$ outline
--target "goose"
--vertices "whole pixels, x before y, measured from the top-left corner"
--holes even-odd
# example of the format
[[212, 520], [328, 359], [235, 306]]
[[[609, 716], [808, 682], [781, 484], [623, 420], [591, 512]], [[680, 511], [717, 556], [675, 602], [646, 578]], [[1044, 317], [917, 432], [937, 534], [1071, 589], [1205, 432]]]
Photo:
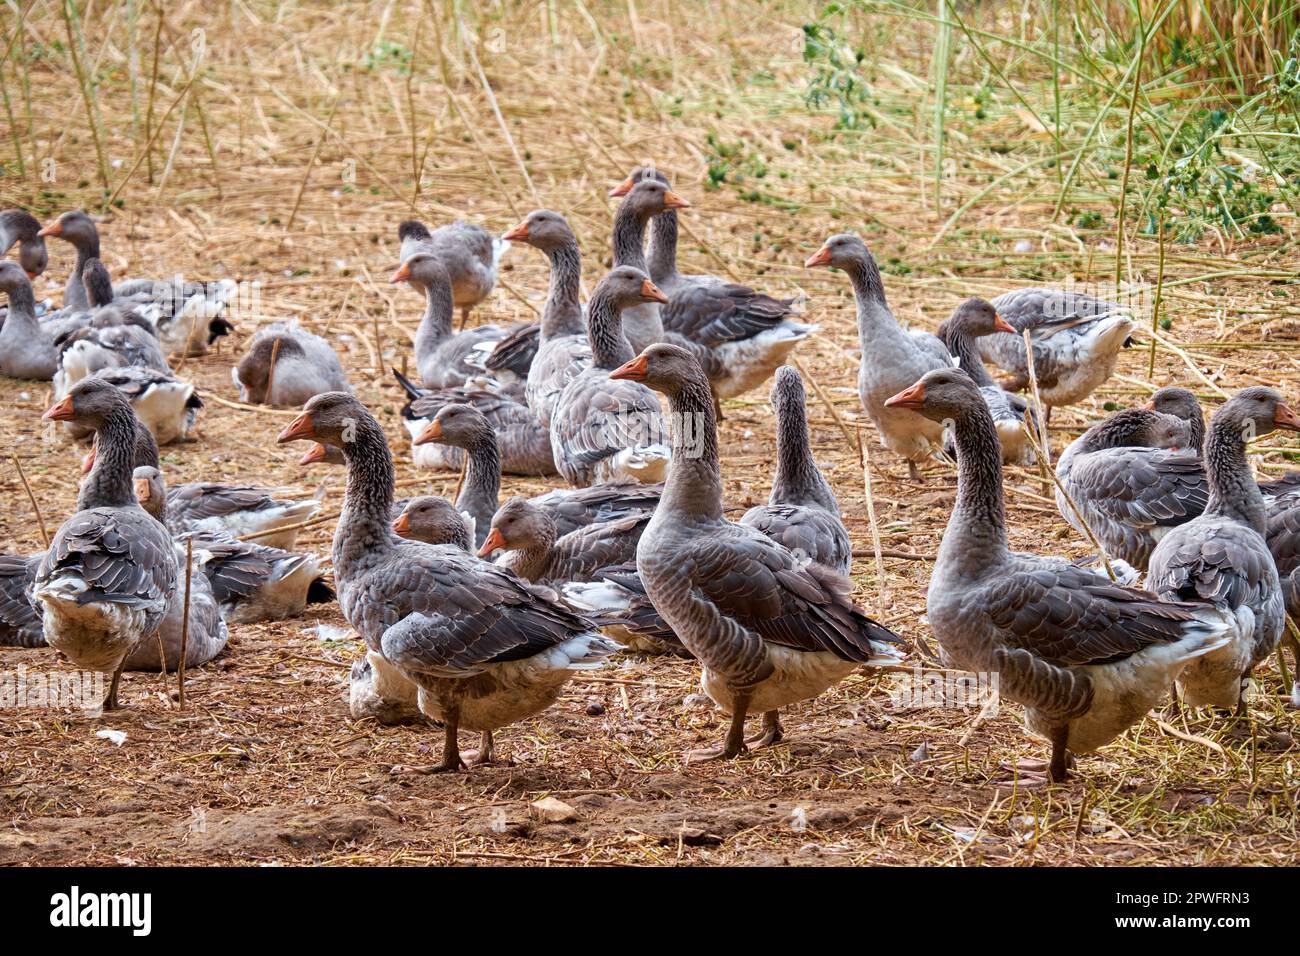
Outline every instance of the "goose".
[[670, 204], [669, 179], [651, 167], [636, 167], [623, 183], [610, 192], [610, 196], [624, 197], [648, 177], [666, 188], [660, 195], [663, 210], [653, 217], [652, 241], [647, 270], [652, 280], [670, 299], [661, 310], [663, 329], [704, 346], [714, 353], [714, 369], [706, 366], [714, 396], [721, 401], [744, 393], [766, 381], [785, 361], [798, 344], [813, 334], [818, 327], [798, 321], [792, 308], [794, 300], [774, 298], [746, 286], [708, 274], [683, 275], [677, 267], [678, 208], [689, 208], [681, 198]]
[[231, 370], [232, 381], [238, 387], [241, 402], [276, 406], [299, 406], [313, 396], [328, 391], [352, 391], [335, 350], [325, 339], [304, 329], [294, 321], [273, 323], [258, 330], [253, 337], [245, 354]]
[[[615, 267], [630, 267], [648, 276], [648, 268], [644, 247], [644, 238], [647, 225], [652, 217], [666, 210], [689, 207], [688, 202], [654, 179], [643, 179], [625, 194], [615, 213], [612, 235], [613, 260]], [[626, 309], [623, 318], [623, 332], [634, 355], [649, 345], [664, 340], [664, 329], [660, 307], [669, 301], [665, 297], [636, 304]]]
[[692, 660], [694, 656], [655, 608], [648, 595], [635, 560], [599, 569], [590, 575], [589, 581], [567, 581], [557, 584], [565, 602], [588, 617], [605, 634], [622, 644], [627, 652], [648, 656], [671, 655]]
[[1201, 600], [1210, 602], [1236, 618], [1229, 644], [1188, 664], [1177, 677], [1183, 701], [1190, 706], [1206, 705], [1246, 712], [1246, 694], [1252, 670], [1278, 647], [1284, 626], [1285, 604], [1276, 565], [1265, 541], [1266, 514], [1263, 496], [1251, 472], [1245, 451], [1248, 439], [1278, 429], [1300, 431], [1300, 419], [1274, 389], [1258, 386], [1243, 389], [1218, 409], [1211, 422], [1203, 450], [1210, 497], [1202, 514], [1166, 533], [1149, 556], [1148, 587], [1168, 600]]
[[[132, 279], [113, 285], [113, 297], [130, 306], [146, 309], [152, 317], [157, 336], [168, 352], [194, 356], [204, 354], [213, 342], [233, 330], [233, 324], [224, 314], [238, 287], [234, 281], [228, 279], [209, 282], [186, 282], [178, 275], [172, 280]], [[85, 212], [77, 210], [64, 213], [54, 222], [40, 230], [39, 235], [60, 238], [74, 246], [78, 256], [64, 291], [63, 304], [65, 310], [84, 311], [93, 305], [85, 279], [85, 270], [90, 261], [100, 258], [100, 238], [95, 223]]]
[[0, 554], [0, 646], [35, 647], [45, 646], [41, 614], [36, 605], [31, 590], [39, 567], [44, 557], [44, 551], [32, 555], [12, 554]]
[[78, 667], [111, 675], [111, 685], [103, 705], [107, 711], [118, 708], [118, 690], [123, 666], [138, 644], [155, 639], [177, 587], [178, 569], [174, 545], [166, 528], [142, 509], [134, 494], [131, 477], [137, 423], [129, 402], [115, 387], [93, 378], [79, 383], [45, 413], [46, 420], [74, 420], [94, 426], [99, 454], [79, 493], [76, 512], [56, 532], [37, 572], [31, 591], [41, 606], [45, 642], [68, 657]]
[[443, 442], [463, 449], [467, 457], [466, 469], [455, 507], [469, 521], [474, 548], [480, 547], [488, 536], [490, 524], [498, 506], [501, 470], [497, 439], [491, 427], [481, 413], [468, 405], [452, 403], [440, 409], [416, 440], [417, 445], [433, 442]]
[[828, 567], [845, 576], [849, 574], [852, 557], [852, 545], [842, 520], [836, 496], [812, 457], [806, 414], [806, 395], [802, 380], [797, 370], [787, 366], [778, 370], [769, 396], [777, 419], [777, 467], [768, 504], [749, 509], [740, 520], [772, 539], [791, 552]]
[[650, 517], [648, 512], [636, 513], [585, 526], [558, 537], [555, 522], [546, 511], [520, 497], [513, 497], [503, 504], [491, 520], [490, 531], [478, 550], [478, 557], [487, 557], [500, 549], [503, 553], [495, 562], [531, 582], [548, 583], [590, 580], [598, 569], [635, 559], [636, 547]]
[[419, 250], [403, 261], [390, 279], [391, 284], [407, 283], [425, 295], [426, 309], [415, 336], [415, 358], [424, 388], [437, 389], [461, 386], [482, 376], [486, 359], [505, 332], [497, 325], [484, 325], [452, 333], [453, 289], [448, 269], [438, 255]]
[[[188, 440], [204, 402], [191, 383], [178, 379], [172, 374], [151, 368], [135, 366], [97, 370], [92, 376], [109, 383], [124, 393], [130, 401], [140, 423], [151, 432], [159, 446]], [[68, 430], [75, 439], [88, 438], [91, 433], [79, 427], [73, 427]]]
[[19, 245], [18, 263], [30, 281], [43, 273], [48, 263], [48, 253], [38, 220], [25, 210], [17, 208], [0, 210], [0, 257], [4, 257], [15, 244]]
[[13, 261], [1, 261], [0, 266], [0, 290], [8, 298], [8, 311], [4, 324], [0, 328], [0, 375], [10, 378], [48, 381], [54, 376], [58, 368], [59, 353], [49, 333], [42, 329], [35, 313], [35, 301], [30, 281], [23, 267]]
[[511, 244], [502, 238], [495, 237], [482, 227], [459, 220], [430, 231], [426, 225], [416, 220], [408, 220], [399, 224], [400, 260], [404, 262], [417, 253], [430, 253], [443, 263], [451, 282], [454, 305], [461, 309], [461, 325], [465, 325], [472, 307], [487, 297], [495, 287], [501, 260]]
[[1058, 483], [1055, 494], [1059, 511], [1069, 524], [1081, 533], [1085, 530], [1062, 490], [1067, 493], [1109, 557], [1118, 558], [1145, 572], [1152, 549], [1167, 532], [1201, 513], [1208, 498], [1204, 471], [1198, 456], [1189, 451], [1190, 430], [1185, 422], [1171, 415], [1140, 408], [1123, 410], [1090, 428], [1063, 451], [1056, 464]]
[[890, 407], [902, 407], [952, 425], [957, 451], [958, 486], [956, 504], [942, 538], [927, 592], [928, 619], [946, 666], [979, 673], [997, 673], [1000, 696], [1024, 704], [1027, 729], [1051, 743], [1048, 779], [1059, 783], [1068, 777], [1068, 755], [1095, 751], [1141, 719], [1160, 700], [1181, 667], [1226, 645], [1232, 621], [1222, 611], [1202, 602], [1165, 602], [1150, 592], [1117, 585], [1100, 570], [1081, 567], [1064, 558], [1010, 551], [1007, 539], [999, 446], [991, 413], [970, 377], [955, 368], [929, 371], [918, 382], [887, 400]]
[[464, 449], [451, 443], [419, 442], [439, 410], [449, 404], [470, 405], [483, 416], [494, 433], [500, 456], [500, 469], [507, 474], [548, 477], [557, 474], [552, 452], [549, 430], [539, 422], [535, 413], [527, 406], [500, 393], [473, 387], [455, 387], [430, 391], [416, 386], [396, 369], [391, 369], [409, 400], [401, 409], [402, 420], [412, 439], [412, 453], [415, 464], [422, 468], [459, 471], [464, 463]]
[[332, 393], [315, 397], [277, 438], [278, 443], [307, 438], [341, 448], [347, 461], [347, 491], [333, 546], [334, 573], [343, 615], [366, 641], [372, 666], [379, 662], [417, 689], [419, 710], [444, 724], [443, 759], [426, 772], [454, 771], [464, 768], [457, 741], [458, 729], [479, 730], [484, 736], [478, 759], [492, 759], [494, 730], [536, 714], [553, 704], [575, 671], [597, 667], [619, 646], [591, 630], [588, 623], [561, 605], [552, 593], [449, 545], [429, 545], [400, 539], [389, 526], [395, 473], [384, 432], [370, 412], [350, 394]]
[[858, 331], [861, 354], [858, 388], [863, 409], [878, 430], [885, 447], [907, 459], [910, 479], [920, 481], [919, 463], [935, 455], [941, 449], [943, 430], [940, 424], [907, 409], [887, 406], [886, 400], [930, 370], [952, 368], [954, 361], [946, 346], [934, 335], [918, 331], [903, 331], [887, 304], [882, 278], [876, 261], [861, 238], [848, 234], [832, 235], [805, 263], [806, 268], [831, 266], [847, 273], [856, 298]]
[[505, 240], [524, 242], [543, 252], [550, 262], [550, 278], [548, 294], [543, 310], [536, 353], [528, 369], [525, 385], [525, 400], [543, 427], [549, 429], [554, 409], [568, 383], [592, 364], [592, 351], [587, 339], [584, 313], [579, 301], [581, 273], [581, 254], [576, 237], [564, 217], [554, 211], [534, 210], [520, 223], [504, 235]]
[[662, 483], [623, 482], [603, 484], [573, 489], [556, 489], [530, 498], [528, 502], [547, 511], [556, 526], [557, 536], [562, 536], [592, 523], [610, 520], [636, 512], [653, 510], [658, 504], [664, 487]]
[[[211, 534], [183, 532], [175, 537], [179, 555], [186, 554], [186, 539], [193, 539], [194, 574], [201, 574], [223, 620], [229, 623], [255, 623], [281, 620], [301, 613], [307, 605], [332, 601], [334, 596], [315, 555], [292, 552], [234, 538], [225, 533]], [[155, 466], [141, 465], [133, 470], [133, 483], [137, 499], [146, 511], [165, 524], [167, 491], [160, 471]], [[197, 666], [196, 662], [190, 653], [186, 666]]]
[[674, 424], [674, 454], [664, 494], [637, 546], [637, 567], [652, 604], [686, 646], [702, 663], [702, 689], [733, 719], [722, 747], [689, 755], [690, 761], [736, 757], [745, 750], [744, 719], [749, 711], [764, 713], [764, 732], [757, 742], [766, 746], [783, 738], [778, 708], [819, 695], [862, 665], [879, 666], [897, 663], [902, 657], [891, 645], [899, 641], [897, 635], [869, 618], [850, 602], [850, 581], [824, 566], [804, 561], [754, 528], [727, 520], [723, 515], [716, 428], [712, 398], [704, 372], [686, 350], [660, 342], [610, 373], [613, 380], [635, 380], [667, 395]]
[[667, 300], [642, 271], [628, 266], [617, 266], [593, 290], [588, 309], [588, 336], [593, 352], [593, 365], [567, 383], [554, 410], [550, 429], [554, 461], [563, 479], [576, 486], [617, 481], [657, 482], [663, 480], [670, 453], [667, 428], [658, 399], [640, 382], [611, 380], [610, 372], [633, 357], [620, 318], [625, 309], [638, 303], [661, 303]]
[[[987, 371], [977, 349], [975, 339], [998, 332], [1015, 332], [1014, 328], [1007, 323], [985, 299], [973, 298], [961, 304], [937, 329], [936, 334], [957, 360], [959, 367], [970, 376], [979, 388], [993, 416], [1001, 445], [1004, 464], [1032, 467], [1036, 460], [1032, 446], [1024, 434], [1024, 425], [1027, 420], [1036, 429], [1036, 419], [1026, 400], [1001, 388]], [[945, 453], [953, 454], [945, 441]]]
[[1120, 305], [1077, 292], [1051, 288], [1027, 288], [1005, 293], [991, 300], [998, 313], [1016, 330], [1014, 334], [1000, 332], [980, 339], [978, 346], [983, 358], [1012, 375], [1005, 387], [1015, 392], [1029, 385], [1028, 364], [1022, 332], [1030, 330], [1034, 351], [1034, 369], [1046, 418], [1050, 419], [1052, 409], [1081, 401], [1108, 379], [1115, 369], [1120, 349], [1127, 344], [1136, 324], [1131, 312]]
[[407, 501], [393, 522], [392, 528], [400, 537], [431, 544], [448, 544], [468, 553], [473, 547], [472, 529], [464, 514], [444, 498], [432, 495], [415, 497]]

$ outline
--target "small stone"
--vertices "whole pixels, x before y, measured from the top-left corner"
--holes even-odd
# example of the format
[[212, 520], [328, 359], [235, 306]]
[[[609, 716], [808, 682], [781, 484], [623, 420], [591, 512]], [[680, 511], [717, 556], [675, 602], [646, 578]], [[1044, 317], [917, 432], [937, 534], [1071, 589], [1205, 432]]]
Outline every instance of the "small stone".
[[593, 702], [588, 704], [585, 711], [588, 716], [595, 717], [605, 714], [606, 710], [605, 706], [599, 702]]
[[686, 696], [683, 701], [683, 707], [690, 709], [704, 709], [712, 706], [712, 701], [704, 694], [693, 693]]
[[1026, 254], [1032, 252], [1033, 248], [1033, 245], [1031, 241], [1027, 239], [1020, 239], [1014, 245], [1014, 252], [1020, 254]]
[[531, 810], [534, 816], [540, 820], [551, 823], [569, 823], [576, 822], [579, 818], [577, 810], [570, 805], [553, 797], [545, 797], [531, 804]]

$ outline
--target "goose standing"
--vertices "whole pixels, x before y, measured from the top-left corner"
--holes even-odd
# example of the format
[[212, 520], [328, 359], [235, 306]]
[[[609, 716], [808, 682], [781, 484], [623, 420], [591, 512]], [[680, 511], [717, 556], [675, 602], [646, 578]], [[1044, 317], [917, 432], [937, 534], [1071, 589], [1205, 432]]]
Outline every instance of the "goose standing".
[[1031, 466], [1036, 462], [1034, 452], [1022, 428], [1027, 420], [1036, 428], [1036, 419], [1026, 400], [1005, 390], [994, 381], [984, 365], [975, 343], [977, 338], [1000, 332], [1016, 333], [1014, 328], [1007, 323], [985, 299], [973, 298], [963, 303], [937, 329], [936, 334], [957, 360], [959, 367], [969, 375], [979, 388], [993, 416], [1001, 445], [1004, 464]]
[[1126, 409], [1093, 426], [1066, 448], [1057, 461], [1056, 472], [1059, 484], [1054, 493], [1060, 514], [1081, 534], [1085, 531], [1062, 491], [1068, 492], [1087, 525], [1108, 554], [1145, 572], [1152, 549], [1167, 532], [1201, 514], [1208, 499], [1204, 471], [1198, 456], [1189, 450], [1190, 430], [1185, 422], [1175, 417], [1146, 409]]
[[576, 237], [566, 221], [560, 214], [547, 210], [535, 210], [521, 223], [505, 234], [505, 240], [526, 242], [546, 255], [550, 264], [549, 287], [540, 325], [540, 344], [528, 370], [525, 386], [526, 401], [543, 427], [549, 428], [553, 412], [566, 385], [592, 363], [591, 347], [587, 340], [586, 325], [579, 299], [581, 272], [581, 255]]
[[910, 478], [920, 480], [917, 464], [934, 456], [941, 449], [943, 430], [940, 424], [910, 410], [886, 404], [886, 400], [930, 370], [952, 368], [954, 360], [945, 345], [931, 333], [903, 330], [888, 306], [878, 265], [863, 241], [854, 235], [836, 234], [827, 239], [821, 248], [804, 263], [807, 268], [831, 266], [847, 273], [855, 293], [861, 360], [858, 382], [859, 394], [864, 410], [878, 430], [885, 447], [907, 459]]
[[74, 420], [95, 427], [98, 452], [93, 468], [79, 491], [76, 512], [56, 533], [38, 571], [32, 593], [42, 607], [43, 632], [48, 645], [63, 652], [76, 666], [113, 675], [104, 708], [115, 709], [124, 662], [142, 640], [154, 640], [177, 586], [178, 571], [174, 545], [165, 527], [143, 510], [135, 496], [131, 480], [137, 422], [128, 400], [110, 384], [91, 379], [78, 384], [44, 415], [54, 421]]
[[586, 622], [559, 604], [550, 591], [530, 585], [504, 569], [483, 562], [450, 545], [434, 546], [403, 540], [389, 526], [395, 476], [385, 434], [368, 410], [352, 396], [333, 392], [314, 398], [276, 440], [313, 439], [342, 449], [348, 468], [347, 491], [333, 546], [335, 579], [344, 616], [366, 641], [372, 666], [385, 666], [396, 678], [418, 687], [418, 705], [425, 714], [445, 723], [443, 759], [428, 772], [454, 771], [464, 767], [456, 738], [459, 728], [483, 731], [480, 759], [492, 758], [492, 730], [539, 713], [553, 703], [576, 670], [596, 667], [619, 646], [591, 631]]
[[799, 372], [790, 366], [777, 371], [770, 398], [777, 419], [777, 469], [767, 505], [751, 508], [740, 520], [774, 540], [785, 548], [847, 576], [851, 566], [852, 546], [833, 490], [817, 466], [811, 451], [806, 413], [806, 395]]
[[733, 758], [745, 751], [744, 720], [749, 711], [764, 713], [764, 731], [758, 743], [771, 744], [782, 738], [778, 708], [817, 696], [862, 665], [893, 664], [902, 658], [891, 645], [898, 637], [860, 612], [850, 601], [848, 580], [821, 565], [807, 563], [752, 527], [727, 520], [723, 515], [716, 429], [712, 397], [704, 372], [686, 350], [658, 343], [611, 373], [611, 379], [640, 381], [668, 396], [674, 425], [674, 456], [664, 495], [637, 547], [637, 567], [653, 605], [703, 666], [702, 688], [732, 719], [723, 747], [690, 755], [692, 760]]
[[1189, 664], [1177, 677], [1183, 700], [1191, 706], [1208, 705], [1246, 711], [1246, 691], [1253, 668], [1267, 658], [1279, 644], [1284, 625], [1285, 606], [1277, 568], [1263, 536], [1266, 530], [1265, 503], [1246, 456], [1247, 439], [1278, 429], [1300, 431], [1300, 419], [1273, 389], [1258, 386], [1244, 389], [1218, 409], [1211, 422], [1203, 453], [1210, 494], [1203, 514], [1165, 534], [1151, 554], [1148, 587], [1169, 600], [1197, 599], [1212, 602], [1237, 619], [1230, 644]]
[[979, 673], [998, 673], [1000, 695], [1025, 705], [1027, 728], [1051, 742], [1050, 779], [1056, 783], [1067, 778], [1068, 753], [1089, 753], [1114, 739], [1156, 705], [1181, 667], [1227, 644], [1230, 617], [1207, 603], [1165, 602], [1148, 592], [1119, 586], [1101, 572], [1080, 567], [1063, 558], [1013, 552], [1008, 548], [999, 446], [991, 414], [973, 381], [958, 369], [928, 371], [917, 383], [888, 400], [890, 407], [909, 408], [934, 420], [952, 422], [958, 463], [957, 501], [942, 540], [927, 592], [928, 618], [946, 666]]
[[588, 337], [593, 353], [593, 365], [568, 382], [555, 408], [550, 428], [554, 462], [562, 477], [572, 485], [581, 486], [614, 481], [662, 481], [670, 455], [667, 429], [658, 399], [640, 382], [612, 380], [609, 373], [634, 356], [623, 331], [621, 318], [628, 308], [640, 303], [662, 303], [667, 299], [641, 270], [619, 265], [604, 277], [593, 292], [588, 308]]
[[1030, 331], [1033, 343], [1035, 376], [1048, 420], [1053, 408], [1073, 404], [1087, 397], [1113, 374], [1120, 349], [1127, 343], [1136, 323], [1130, 311], [1119, 305], [1082, 293], [1050, 288], [1028, 288], [1005, 293], [991, 300], [1000, 315], [1016, 330], [1014, 334], [1000, 332], [980, 339], [978, 348], [984, 357], [1012, 375], [1005, 387], [1015, 392], [1029, 385], [1028, 362], [1022, 332]]
[[30, 281], [23, 268], [15, 262], [3, 260], [0, 264], [0, 290], [8, 298], [8, 311], [4, 324], [0, 328], [0, 375], [11, 378], [49, 381], [57, 372], [59, 353], [48, 333], [42, 329], [35, 313], [35, 301]]
[[[627, 192], [615, 213], [612, 235], [613, 260], [615, 267], [630, 267], [648, 275], [644, 241], [647, 224], [654, 215], [667, 210], [686, 207], [690, 204], [655, 179], [644, 179]], [[623, 317], [623, 331], [634, 355], [649, 345], [663, 340], [664, 330], [660, 306], [668, 302], [667, 296], [628, 307]]]
[[352, 391], [339, 360], [332, 346], [323, 338], [304, 329], [294, 321], [273, 323], [258, 330], [253, 337], [245, 354], [231, 370], [232, 381], [238, 387], [241, 402], [276, 406], [299, 406], [316, 394], [331, 391]]

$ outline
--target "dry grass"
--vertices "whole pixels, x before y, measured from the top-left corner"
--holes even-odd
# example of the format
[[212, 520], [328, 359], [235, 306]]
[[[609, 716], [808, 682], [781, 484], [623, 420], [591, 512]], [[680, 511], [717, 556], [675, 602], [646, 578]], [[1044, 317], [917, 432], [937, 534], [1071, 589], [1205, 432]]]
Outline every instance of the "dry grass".
[[[103, 227], [105, 260], [115, 275], [227, 276], [260, 282], [260, 313], [242, 315], [234, 341], [183, 368], [211, 400], [193, 443], [164, 448], [168, 480], [237, 479], [329, 489], [327, 510], [341, 501], [341, 474], [303, 474], [294, 463], [301, 450], [272, 443], [286, 413], [237, 407], [228, 364], [259, 322], [293, 316], [332, 336], [360, 393], [390, 431], [403, 488], [450, 492], [457, 476], [416, 474], [396, 412], [400, 393], [380, 369], [407, 355], [422, 303], [388, 284], [398, 219], [466, 217], [503, 231], [538, 204], [563, 211], [581, 238], [588, 288], [608, 263], [609, 188], [637, 161], [655, 160], [694, 203], [685, 255], [692, 269], [727, 272], [776, 293], [806, 292], [822, 333], [799, 354], [843, 419], [859, 427], [852, 297], [842, 277], [798, 267], [829, 232], [859, 230], [876, 249], [898, 317], [931, 328], [962, 298], [1042, 281], [1102, 284], [1117, 271], [1112, 234], [1054, 220], [1060, 174], [1042, 163], [1054, 140], [1008, 96], [976, 121], [969, 99], [983, 62], [956, 42], [949, 85], [948, 172], [935, 189], [929, 94], [930, 24], [895, 14], [853, 15], [871, 49], [876, 129], [834, 137], [830, 115], [803, 109], [800, 25], [818, 12], [797, 2], [774, 10], [742, 0], [460, 4], [463, 33], [449, 4], [330, 5], [235, 3], [127, 6], [80, 4], [89, 112], [66, 54], [68, 29], [58, 4], [30, 3], [2, 74], [27, 177], [6, 152], [0, 199], [49, 214], [118, 199]], [[377, 862], [700, 863], [1295, 863], [1296, 755], [1278, 673], [1264, 668], [1249, 733], [1234, 741], [1229, 724], [1151, 718], [1099, 755], [1082, 759], [1075, 783], [1048, 791], [1017, 788], [998, 761], [1042, 754], [1009, 707], [974, 729], [972, 711], [891, 708], [880, 677], [857, 677], [787, 717], [788, 743], [728, 766], [682, 767], [680, 752], [722, 733], [717, 714], [692, 706], [696, 669], [685, 662], [633, 660], [581, 681], [545, 716], [501, 733], [500, 748], [515, 764], [455, 777], [396, 777], [391, 766], [432, 762], [437, 733], [350, 721], [341, 683], [358, 642], [317, 638], [315, 624], [342, 622], [333, 607], [284, 624], [235, 627], [228, 653], [190, 675], [184, 712], [157, 676], [127, 675], [124, 712], [98, 720], [37, 710], [9, 714], [0, 726], [0, 861], [114, 863]], [[1284, 233], [1248, 243], [1212, 233], [1199, 245], [1167, 248], [1162, 314], [1174, 320], [1148, 377], [1146, 349], [1130, 351], [1096, 399], [1057, 417], [1050, 435], [1057, 449], [1108, 402], [1130, 403], [1165, 382], [1189, 382], [1208, 399], [1256, 382], [1300, 394], [1293, 218], [1278, 210]], [[810, 408], [816, 450], [838, 490], [859, 553], [854, 580], [860, 601], [898, 631], [932, 644], [924, 618], [928, 563], [897, 556], [934, 554], [952, 501], [952, 473], [936, 465], [919, 491], [865, 428], [885, 579], [877, 579], [857, 453], [821, 403]], [[52, 528], [74, 502], [78, 451], [39, 423], [46, 387], [2, 382], [0, 420]], [[729, 403], [723, 432], [725, 496], [739, 508], [765, 499], [773, 449], [773, 418], [761, 393]], [[1089, 545], [1065, 527], [1036, 475], [1009, 475], [1012, 545], [1082, 555]], [[545, 292], [544, 259], [519, 247], [478, 320], [529, 320]], [[0, 541], [5, 549], [36, 549], [40, 534], [16, 470], [0, 470]], [[1102, 162], [1086, 160], [1068, 206], [1114, 209]], [[1157, 244], [1130, 233], [1119, 272], [1135, 285], [1155, 281]], [[530, 822], [527, 804], [550, 793], [578, 808], [579, 824]], [[5, 651], [3, 666], [56, 667], [51, 651]], [[1066, 86], [1066, 130], [1091, 122], [1080, 89]], [[72, 256], [56, 243], [44, 293], [56, 296]], [[1288, 440], [1271, 437], [1259, 447], [1263, 468], [1286, 466]], [[1014, 33], [1015, 9], [991, 10], [982, 28]], [[302, 543], [327, 552], [331, 522], [305, 530]], [[719, 190], [705, 189], [711, 163], [732, 169]], [[104, 726], [127, 732], [121, 748], [94, 736]], [[508, 480], [505, 492], [539, 491], [541, 482]]]

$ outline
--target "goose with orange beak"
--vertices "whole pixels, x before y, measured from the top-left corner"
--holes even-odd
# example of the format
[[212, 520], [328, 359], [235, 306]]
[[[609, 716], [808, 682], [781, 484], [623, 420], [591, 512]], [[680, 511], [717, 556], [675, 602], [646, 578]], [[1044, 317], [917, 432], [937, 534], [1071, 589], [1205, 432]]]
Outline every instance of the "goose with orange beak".
[[437, 257], [447, 271], [452, 293], [454, 307], [461, 310], [460, 327], [465, 328], [471, 309], [490, 295], [498, 279], [501, 261], [511, 244], [503, 237], [498, 238], [479, 225], [458, 220], [432, 230], [419, 220], [406, 220], [399, 224], [400, 260], [404, 262], [417, 253], [428, 253]]
[[472, 526], [471, 533], [475, 548], [482, 545], [498, 505], [501, 470], [501, 463], [497, 438], [488, 420], [476, 409], [466, 404], [453, 403], [442, 406], [415, 441], [417, 446], [432, 442], [443, 443], [463, 450], [467, 457], [465, 474], [455, 505], [456, 510], [467, 517]]
[[833, 267], [847, 274], [856, 298], [858, 335], [861, 352], [858, 388], [864, 410], [877, 429], [885, 446], [907, 460], [910, 478], [920, 480], [918, 464], [938, 456], [942, 448], [943, 427], [902, 404], [887, 405], [886, 400], [912, 384], [928, 371], [953, 367], [956, 362], [944, 343], [932, 334], [916, 330], [904, 331], [887, 304], [883, 280], [875, 259], [861, 238], [848, 234], [833, 235], [804, 263], [807, 268]]

